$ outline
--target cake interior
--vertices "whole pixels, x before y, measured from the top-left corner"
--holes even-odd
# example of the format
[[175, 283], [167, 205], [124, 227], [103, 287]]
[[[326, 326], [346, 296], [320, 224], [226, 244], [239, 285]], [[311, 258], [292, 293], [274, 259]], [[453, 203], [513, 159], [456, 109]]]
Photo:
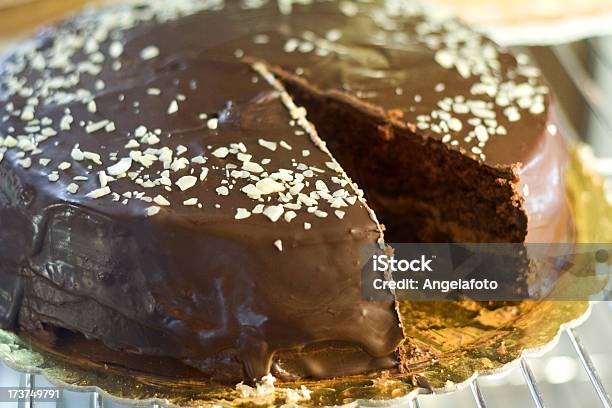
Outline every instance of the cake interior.
[[516, 168], [492, 168], [449, 148], [439, 141], [418, 135], [409, 128], [396, 125], [382, 113], [349, 96], [334, 92], [321, 92], [298, 78], [277, 70], [285, 85], [297, 104], [305, 107], [312, 122], [337, 160], [364, 192], [368, 202], [385, 228], [385, 240], [389, 243], [434, 242], [458, 242], [463, 243], [524, 242], [527, 232], [527, 219], [517, 188], [519, 181]]

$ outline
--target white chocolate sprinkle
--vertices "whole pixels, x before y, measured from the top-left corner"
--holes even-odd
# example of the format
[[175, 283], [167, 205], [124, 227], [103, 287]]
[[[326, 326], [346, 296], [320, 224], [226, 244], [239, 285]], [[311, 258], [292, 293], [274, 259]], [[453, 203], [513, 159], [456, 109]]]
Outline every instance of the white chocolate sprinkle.
[[176, 100], [172, 100], [168, 107], [167, 112], [170, 115], [175, 113], [178, 112], [179, 108], [178, 103]]
[[122, 44], [118, 41], [114, 41], [110, 44], [109, 49], [109, 55], [113, 58], [119, 58], [122, 54], [124, 49]]
[[70, 168], [71, 167], [71, 163], [67, 162], [63, 162], [58, 165], [58, 169], [64, 171]]
[[258, 144], [263, 147], [272, 151], [275, 151], [277, 148], [277, 143], [275, 142], [267, 141], [263, 139], [258, 139]]
[[177, 180], [175, 184], [178, 186], [181, 191], [185, 191], [193, 187], [196, 183], [198, 179], [196, 177], [192, 176], [188, 175], [190, 176], [184, 176]]
[[212, 155], [218, 158], [220, 158], [222, 159], [227, 157], [229, 153], [229, 149], [228, 149], [225, 147], [218, 147], [214, 152], [213, 150]]
[[28, 157], [28, 158], [23, 159], [19, 161], [20, 166], [21, 166], [25, 169], [31, 168], [32, 162], [31, 158]]
[[166, 198], [160, 195], [157, 195], [153, 200], [153, 202], [160, 206], [170, 206], [171, 204]]
[[149, 60], [158, 57], [160, 53], [159, 48], [153, 45], [150, 45], [141, 50], [140, 54], [140, 58], [143, 60]]
[[98, 176], [99, 182], [101, 187], [106, 187], [108, 184], [110, 180], [108, 176], [104, 171], [100, 171], [98, 174]]
[[234, 217], [235, 219], [239, 220], [248, 218], [252, 214], [247, 209], [243, 208], [238, 208]]
[[281, 253], [283, 250], [283, 244], [282, 240], [277, 240], [275, 242], [274, 240], [274, 245]]
[[212, 130], [216, 130], [218, 127], [218, 119], [216, 118], [210, 118], [212, 119], [208, 119], [206, 124], [208, 129]]
[[114, 165], [107, 168], [107, 173], [111, 176], [119, 176], [128, 172], [130, 169], [132, 165], [132, 159], [130, 158], [122, 158], [119, 162]]
[[257, 182], [255, 186], [262, 194], [270, 194], [285, 191], [285, 186], [282, 184], [276, 181], [271, 178], [267, 177]]
[[111, 193], [111, 189], [107, 186], [92, 191], [86, 195], [89, 198], [97, 199], [105, 196]]
[[284, 212], [284, 208], [283, 207], [278, 205], [273, 205], [275, 206], [269, 206], [264, 209], [263, 214], [264, 215], [274, 222], [278, 221], [278, 219], [282, 216]]
[[106, 119], [87, 125], [85, 129], [87, 133], [93, 133], [105, 128], [110, 122]]
[[205, 180], [209, 172], [209, 169], [205, 167], [206, 168], [202, 168], [200, 175], [200, 180], [203, 181]]
[[252, 173], [260, 173], [264, 171], [263, 167], [257, 163], [251, 162], [244, 162], [242, 168], [245, 170]]
[[161, 208], [157, 206], [150, 206], [145, 209], [145, 213], [147, 217], [151, 217], [158, 214], [161, 210]]
[[290, 222], [297, 217], [297, 215], [295, 211], [287, 211], [286, 213], [285, 211], [284, 217], [285, 221]]
[[229, 195], [229, 189], [225, 186], [221, 186], [217, 188], [216, 188], [215, 192], [216, 191], [218, 195], [225, 196]]
[[68, 185], [66, 189], [69, 193], [74, 194], [78, 193], [79, 187], [77, 184], [73, 183], [72, 183]]
[[84, 159], [84, 155], [82, 151], [77, 147], [75, 147], [71, 152], [71, 158], [76, 161], [83, 161]]

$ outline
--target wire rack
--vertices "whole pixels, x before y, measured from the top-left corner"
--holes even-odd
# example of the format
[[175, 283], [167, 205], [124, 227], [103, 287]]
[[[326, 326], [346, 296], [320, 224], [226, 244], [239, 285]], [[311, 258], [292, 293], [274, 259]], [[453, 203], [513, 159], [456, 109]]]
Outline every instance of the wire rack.
[[[514, 367], [497, 375], [483, 377], [470, 381], [464, 389], [450, 394], [432, 395], [419, 395], [406, 404], [411, 408], [463, 407], [546, 407], [569, 406], [612, 408], [612, 401], [606, 389], [612, 388], [612, 302], [592, 303], [590, 318], [578, 328], [566, 327], [562, 329], [558, 338], [549, 349], [537, 356], [529, 355], [518, 360]], [[562, 90], [566, 98], [559, 98], [562, 105], [559, 114], [559, 119], [568, 137], [590, 143], [599, 156], [592, 165], [612, 180], [612, 62], [612, 37], [583, 41], [579, 43], [523, 50], [532, 54], [540, 64], [555, 89]], [[0, 403], [1, 408], [121, 408], [126, 405], [96, 391], [82, 392], [65, 390], [60, 400], [56, 402], [43, 402], [25, 401], [17, 403]], [[0, 363], [0, 387], [24, 387], [32, 390], [52, 385], [41, 375], [14, 372]], [[161, 408], [157, 403], [139, 405], [148, 408]], [[569, 107], [563, 103], [564, 99], [572, 102]]]

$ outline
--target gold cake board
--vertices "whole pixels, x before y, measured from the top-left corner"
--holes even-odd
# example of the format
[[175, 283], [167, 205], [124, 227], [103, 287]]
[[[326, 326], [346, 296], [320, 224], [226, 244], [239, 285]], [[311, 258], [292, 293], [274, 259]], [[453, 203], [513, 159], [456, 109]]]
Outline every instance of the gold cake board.
[[[96, 391], [123, 403], [140, 404], [154, 401], [188, 407], [216, 405], [237, 406], [273, 406], [295, 401], [290, 390], [299, 390], [303, 385], [310, 391], [310, 399], [298, 401], [301, 406], [324, 406], [350, 404], [365, 400], [384, 405], [396, 404], [413, 397], [414, 393], [437, 392], [450, 392], [468, 386], [470, 381], [479, 376], [503, 372], [511, 369], [522, 356], [540, 354], [556, 344], [562, 330], [567, 327], [576, 327], [587, 317], [590, 309], [588, 301], [525, 301], [489, 310], [477, 302], [467, 301], [457, 302], [402, 302], [399, 308], [409, 349], [414, 352], [414, 358], [407, 362], [409, 372], [405, 374], [387, 372], [317, 381], [277, 383], [273, 391], [264, 387], [245, 396], [244, 389], [216, 384], [201, 380], [168, 378], [162, 371], [156, 375], [126, 371], [117, 367], [81, 361], [77, 366], [78, 356], [58, 354], [52, 350], [32, 350], [26, 341], [7, 331], [0, 331], [0, 358], [9, 366], [20, 371], [40, 373], [59, 386], [78, 391]], [[578, 242], [612, 242], [612, 206], [606, 202], [601, 178], [586, 166], [588, 150], [583, 146], [573, 148], [571, 167], [567, 175], [569, 195], [573, 206], [578, 232]]]

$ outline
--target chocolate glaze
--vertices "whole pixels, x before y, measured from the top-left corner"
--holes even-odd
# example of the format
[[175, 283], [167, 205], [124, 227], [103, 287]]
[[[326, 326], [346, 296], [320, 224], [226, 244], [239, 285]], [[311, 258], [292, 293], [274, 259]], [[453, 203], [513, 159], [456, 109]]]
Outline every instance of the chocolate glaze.
[[[572, 230], [567, 221], [562, 174], [566, 158], [560, 137], [550, 133], [548, 91], [533, 68], [451, 19], [439, 19], [411, 2], [357, 3], [316, 2], [288, 7], [286, 2], [228, 2], [184, 0], [169, 4], [159, 1], [94, 10], [45, 31], [3, 62], [0, 133], [4, 138], [4, 158], [0, 163], [0, 266], [3, 327], [18, 327], [49, 342], [58, 342], [69, 331], [100, 341], [113, 350], [178, 359], [215, 379], [230, 381], [259, 377], [271, 371], [284, 378], [327, 377], [394, 367], [402, 335], [393, 302], [367, 302], [360, 297], [360, 268], [382, 236], [376, 219], [342, 173], [329, 168], [332, 159], [277, 84], [251, 68], [251, 61], [262, 61], [292, 90], [311, 93], [341, 103], [385, 131], [410, 140], [421, 140], [459, 160], [470, 161], [486, 180], [505, 180], [507, 203], [516, 218], [529, 216], [529, 229], [518, 220], [519, 235], [533, 241], [572, 240]], [[325, 183], [332, 192], [344, 186], [354, 203], [339, 209], [323, 198], [317, 204], [325, 219], [301, 208], [293, 219], [273, 222], [261, 213], [237, 220], [237, 209], [252, 211], [256, 204], [277, 205], [280, 199], [275, 193], [258, 202], [240, 191], [250, 180], [231, 176], [227, 164], [242, 166], [235, 153], [217, 158], [213, 151], [240, 142], [255, 163], [267, 158], [266, 171], [299, 170], [298, 163], [317, 168], [304, 192], [315, 191], [315, 179]], [[86, 195], [101, 187], [97, 173], [116, 163], [109, 157], [126, 158], [131, 150], [163, 147], [185, 152], [187, 167], [171, 173], [171, 192], [159, 183], [144, 188], [138, 174], [111, 181], [112, 194], [94, 200]], [[457, 96], [476, 100], [471, 112], [452, 106], [462, 126], [447, 132], [424, 124], [439, 121], [438, 104]], [[45, 134], [44, 127], [59, 133], [36, 141], [38, 151], [6, 143], [9, 136]], [[73, 158], [76, 144], [81, 152], [99, 153], [102, 164]], [[196, 186], [181, 192], [174, 182], [193, 173], [198, 180]], [[149, 146], [139, 138], [138, 126], [144, 126], [161, 140]], [[485, 137], [468, 120], [496, 118], [483, 127], [496, 129]], [[157, 159], [141, 173], [156, 178], [165, 168]], [[447, 44], [461, 57], [453, 67], [447, 65]], [[110, 130], [86, 130], [104, 119], [114, 122]], [[164, 207], [150, 201], [159, 194], [172, 204]], [[520, 120], [503, 113], [512, 104], [520, 114]], [[261, 145], [260, 139], [279, 144], [274, 152]], [[125, 148], [130, 139], [140, 139], [140, 148]], [[74, 119], [70, 129], [61, 125], [68, 114]], [[59, 181], [48, 181], [49, 172], [58, 171]], [[202, 207], [182, 205], [194, 197]], [[204, 181], [198, 179], [204, 166], [210, 170]], [[72, 164], [67, 170], [56, 170], [62, 161]], [[25, 113], [27, 104], [35, 107], [32, 117]], [[77, 192], [67, 190], [72, 182], [79, 185]], [[206, 163], [190, 160], [202, 156]], [[46, 166], [38, 159], [52, 159]]]
[[[310, 214], [298, 216], [293, 225], [282, 221], [274, 223], [262, 216], [235, 221], [236, 208], [253, 208], [254, 201], [242, 194], [232, 194], [230, 203], [215, 191], [224, 173], [212, 171], [213, 165], [223, 166], [226, 160], [211, 157], [207, 186], [196, 190], [163, 192], [170, 202], [179, 203], [196, 196], [205, 208], [173, 206], [148, 219], [143, 214], [143, 203], [135, 200], [124, 206], [110, 200], [93, 200], [67, 192], [63, 179], [54, 184], [21, 168], [9, 169], [20, 179], [32, 180], [30, 204], [14, 203], [24, 212], [20, 217], [2, 218], [9, 230], [17, 230], [22, 218], [34, 223], [33, 241], [23, 273], [27, 283], [21, 323], [29, 325], [40, 321], [102, 339], [111, 348], [153, 355], [172, 355], [214, 376], [230, 380], [259, 377], [269, 371], [272, 354], [281, 349], [293, 349], [309, 343], [336, 341], [357, 345], [367, 351], [376, 369], [392, 354], [401, 337], [393, 305], [362, 301], [360, 287], [361, 250], [379, 238], [379, 231], [362, 205], [351, 207], [342, 221], [336, 217], [321, 220]], [[273, 89], [263, 81], [251, 82], [255, 74], [246, 63], [194, 60], [179, 74], [158, 75], [153, 82], [144, 76], [147, 85], [167, 89], [177, 76], [197, 80], [199, 90], [186, 92], [189, 102], [168, 124], [166, 115], [159, 116], [159, 126], [172, 129], [171, 147], [183, 143], [195, 157], [209, 145], [217, 147], [232, 142], [243, 142], [250, 153], [262, 159], [272, 154], [275, 168], [292, 168], [291, 160], [305, 148], [312, 152], [305, 162], [324, 170], [329, 157], [317, 150], [307, 136], [297, 137], [288, 122], [291, 118]], [[84, 150], [92, 150], [103, 143], [110, 152], [123, 149], [126, 137], [88, 136], [82, 132], [66, 133], [60, 145], [46, 148], [44, 155], [62, 161], [70, 154], [66, 147], [79, 142]], [[119, 112], [118, 91], [99, 97], [99, 114], [112, 115], [119, 129], [135, 119], [132, 112]], [[142, 120], [154, 127], [157, 113], [168, 102], [141, 96], [141, 111], [155, 113]], [[197, 113], [219, 112], [220, 124], [217, 130], [203, 129]], [[280, 149], [273, 153], [258, 144], [258, 138], [274, 141], [286, 140], [295, 150]], [[123, 193], [135, 187], [126, 180], [118, 180], [112, 190]], [[130, 81], [130, 96], [145, 95], [145, 89]], [[97, 188], [97, 179], [82, 183], [81, 192]], [[69, 171], [69, 175], [88, 173], [76, 164]], [[85, 114], [78, 105], [70, 107], [75, 116]], [[283, 241], [282, 253], [272, 244], [277, 238]], [[300, 224], [308, 219], [313, 227], [306, 232]], [[59, 120], [52, 109], [44, 114]], [[370, 368], [362, 364], [357, 371]], [[333, 212], [330, 206], [319, 208]]]

